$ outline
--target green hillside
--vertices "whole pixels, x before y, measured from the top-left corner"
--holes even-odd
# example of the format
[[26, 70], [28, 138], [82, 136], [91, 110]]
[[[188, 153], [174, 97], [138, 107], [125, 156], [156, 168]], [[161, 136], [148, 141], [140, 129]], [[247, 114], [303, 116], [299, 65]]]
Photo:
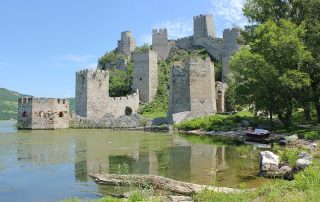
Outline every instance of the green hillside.
[[[11, 91], [4, 88], [0, 88], [0, 120], [4, 120], [17, 119], [18, 102], [18, 98], [20, 97], [27, 96], [13, 91]], [[70, 98], [70, 111], [73, 111], [75, 107], [74, 98]]]
[[22, 94], [12, 91], [8, 90], [4, 88], [0, 88], [0, 120], [5, 120], [16, 119], [17, 117], [17, 107], [18, 109], [17, 102], [19, 97], [23, 96]]

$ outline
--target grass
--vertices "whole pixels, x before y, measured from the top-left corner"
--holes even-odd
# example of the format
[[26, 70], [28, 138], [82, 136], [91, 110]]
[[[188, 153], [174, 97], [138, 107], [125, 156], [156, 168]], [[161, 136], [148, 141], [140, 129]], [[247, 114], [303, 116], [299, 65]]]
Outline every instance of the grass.
[[259, 123], [264, 121], [256, 117], [254, 117], [252, 113], [246, 111], [244, 112], [238, 112], [237, 114], [231, 115], [222, 115], [218, 114], [210, 116], [198, 118], [187, 121], [185, 121], [175, 125], [173, 126], [181, 130], [188, 130], [186, 131], [199, 129], [207, 131], [216, 131], [231, 130], [235, 128], [237, 128], [241, 125], [243, 121], [249, 121], [251, 126], [255, 126]]
[[269, 202], [279, 201], [283, 202], [304, 201], [319, 201], [320, 193], [319, 184], [320, 186], [320, 175], [319, 171], [320, 167], [319, 159], [316, 159], [313, 165], [307, 168], [302, 172], [295, 176], [295, 180], [291, 181], [279, 180], [275, 180], [271, 183], [266, 184], [260, 188], [258, 188], [253, 191], [247, 191], [239, 193], [233, 193], [229, 194], [223, 193], [218, 193], [206, 190], [194, 196], [195, 201], [208, 201], [227, 202], [254, 201]]

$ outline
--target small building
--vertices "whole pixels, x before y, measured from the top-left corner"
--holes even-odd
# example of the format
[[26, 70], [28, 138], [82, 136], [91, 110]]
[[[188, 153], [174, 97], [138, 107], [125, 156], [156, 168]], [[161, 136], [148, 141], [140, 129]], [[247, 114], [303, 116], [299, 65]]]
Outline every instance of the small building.
[[24, 98], [19, 98], [18, 103], [18, 122], [17, 127], [20, 129], [58, 129], [69, 128], [69, 99], [42, 98], [26, 97]]

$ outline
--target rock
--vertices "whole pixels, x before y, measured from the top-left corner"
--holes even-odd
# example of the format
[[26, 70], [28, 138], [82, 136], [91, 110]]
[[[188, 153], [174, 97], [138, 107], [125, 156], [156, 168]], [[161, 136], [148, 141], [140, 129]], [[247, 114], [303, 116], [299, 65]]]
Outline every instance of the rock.
[[260, 172], [274, 172], [278, 170], [279, 162], [279, 156], [269, 151], [261, 151], [260, 154]]
[[304, 169], [309, 166], [312, 162], [312, 161], [305, 159], [298, 159], [296, 162], [296, 166], [300, 169]]
[[168, 196], [167, 199], [168, 197], [169, 201], [174, 202], [193, 202], [194, 200], [193, 201], [192, 197], [188, 196]]
[[285, 140], [279, 140], [279, 145], [286, 145], [287, 143], [287, 141]]
[[299, 155], [299, 159], [305, 159], [310, 161], [314, 160], [313, 159], [312, 155], [311, 155], [308, 153], [304, 151], [302, 151]]
[[316, 148], [318, 145], [316, 143], [312, 143], [311, 146], [312, 148]]
[[282, 166], [279, 170], [278, 168], [278, 172], [286, 174], [287, 173], [288, 173], [292, 172], [292, 168], [288, 166]]
[[289, 136], [285, 137], [285, 140], [288, 142], [286, 143], [291, 143], [296, 141], [300, 138], [296, 135], [298, 134], [296, 134]]

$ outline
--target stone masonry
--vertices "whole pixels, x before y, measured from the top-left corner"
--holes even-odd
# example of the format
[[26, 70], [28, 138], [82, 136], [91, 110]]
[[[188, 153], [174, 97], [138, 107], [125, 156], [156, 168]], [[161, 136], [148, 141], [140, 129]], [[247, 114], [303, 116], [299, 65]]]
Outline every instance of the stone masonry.
[[151, 50], [133, 54], [134, 71], [133, 74], [133, 90], [139, 90], [140, 100], [144, 102], [151, 102], [154, 98], [156, 95], [158, 84], [158, 70], [157, 57], [157, 53]]
[[134, 51], [136, 47], [136, 43], [134, 38], [133, 37], [131, 32], [129, 31], [125, 31], [121, 33], [121, 40], [118, 41], [118, 43], [117, 52], [125, 55], [130, 56], [133, 51]]
[[215, 82], [214, 65], [210, 59], [211, 58], [202, 59], [198, 56], [191, 54], [186, 62], [181, 61], [174, 64], [171, 68], [170, 79], [169, 102], [168, 118], [170, 122], [177, 122], [176, 115], [178, 115], [179, 121], [186, 120], [202, 116], [210, 115], [216, 113], [216, 97]]
[[105, 70], [83, 70], [76, 73], [76, 114], [82, 117], [93, 119], [99, 119], [103, 117], [107, 114], [113, 114], [113, 116], [118, 117], [124, 115], [130, 115], [138, 111], [139, 103], [139, 95], [138, 91], [132, 95], [121, 97], [109, 97], [109, 72]]
[[168, 36], [167, 29], [162, 29], [156, 30], [158, 29], [153, 29], [152, 38], [152, 50], [156, 52], [158, 56], [158, 60], [162, 61], [167, 59], [169, 55], [170, 50], [170, 46], [168, 40]]
[[17, 125], [19, 129], [58, 129], [69, 128], [69, 99], [40, 98], [26, 97], [24, 98], [19, 98], [18, 103], [18, 123]]
[[225, 83], [220, 82], [216, 82], [216, 99], [217, 111], [218, 113], [222, 113], [226, 111], [225, 106], [226, 106], [225, 97], [226, 91], [228, 87], [229, 86]]
[[209, 15], [204, 15], [196, 16], [193, 18], [194, 24], [194, 35], [193, 35], [195, 43], [199, 39], [213, 37], [213, 38], [217, 37], [215, 35], [214, 25], [213, 16], [208, 14]]
[[237, 39], [240, 35], [241, 30], [238, 28], [233, 28], [231, 29], [225, 29], [223, 32], [223, 36], [222, 55], [222, 82], [226, 82], [227, 80], [228, 75], [230, 71], [229, 68], [229, 62], [230, 58], [236, 51], [240, 49], [240, 45], [237, 43]]

